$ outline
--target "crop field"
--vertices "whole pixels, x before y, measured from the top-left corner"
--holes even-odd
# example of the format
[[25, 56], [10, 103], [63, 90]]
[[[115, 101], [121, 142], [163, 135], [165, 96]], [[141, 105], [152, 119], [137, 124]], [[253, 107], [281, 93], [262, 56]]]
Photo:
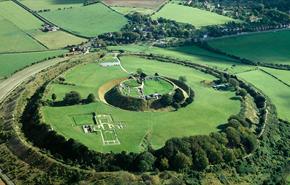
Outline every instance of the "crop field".
[[212, 47], [217, 48], [228, 53], [245, 58], [258, 62], [264, 63], [285, 64], [290, 64], [290, 54], [289, 50], [290, 44], [290, 30], [284, 30], [286, 31], [281, 31], [264, 33], [260, 33], [241, 36], [235, 37], [224, 38], [210, 41], [209, 43]]
[[[121, 57], [122, 65], [128, 72], [135, 72], [140, 67], [147, 75], [155, 75], [157, 68], [159, 74], [173, 78], [178, 79], [179, 76], [186, 76], [188, 84], [195, 90], [196, 96], [196, 100], [191, 104], [186, 107], [174, 112], [140, 112], [128, 111], [111, 106], [99, 101], [90, 104], [61, 107], [43, 107], [42, 110], [44, 116], [45, 122], [50, 123], [54, 129], [68, 138], [73, 138], [83, 143], [90, 148], [102, 152], [116, 151], [115, 152], [124, 150], [131, 151], [142, 151], [142, 142], [145, 137], [149, 139], [155, 149], [164, 145], [164, 142], [171, 137], [179, 137], [200, 134], [207, 134], [218, 129], [219, 125], [225, 123], [227, 119], [230, 115], [238, 113], [240, 109], [240, 101], [230, 99], [235, 96], [233, 92], [225, 91], [217, 91], [212, 88], [204, 86], [201, 82], [203, 80], [214, 80], [212, 76], [181, 66], [173, 64], [168, 64], [156, 61], [151, 61], [133, 56]], [[50, 99], [52, 92], [56, 94], [59, 101], [63, 98], [65, 93], [74, 90], [79, 92], [82, 97], [86, 97], [89, 93], [94, 93], [98, 98], [98, 89], [104, 84], [112, 80], [127, 77], [128, 74], [121, 70], [119, 66], [102, 67], [97, 63], [92, 63], [79, 66], [65, 73], [63, 76], [68, 83], [74, 84], [74, 86], [64, 85], [53, 83], [49, 85], [48, 90], [44, 98]], [[127, 126], [115, 130], [120, 144], [108, 145], [103, 145], [100, 132], [85, 134], [80, 126], [73, 126], [74, 122], [70, 115], [88, 114], [95, 111], [97, 114], [108, 114], [112, 116], [114, 120], [123, 122]], [[215, 107], [219, 107], [218, 111]]]
[[67, 30], [76, 34], [89, 37], [93, 37], [106, 32], [111, 32], [118, 31], [127, 23], [127, 19], [122, 15], [112, 10], [101, 3], [98, 3], [93, 5], [76, 8], [62, 10], [58, 10], [46, 12], [40, 14], [57, 25]]
[[[276, 107], [278, 112], [278, 116], [283, 119], [290, 120], [290, 116], [289, 112], [290, 106], [290, 87], [288, 86], [287, 86], [271, 76], [263, 72], [264, 71], [256, 70], [258, 71], [253, 71], [239, 74], [238, 76], [244, 79], [252, 84], [258, 88], [269, 97]], [[288, 71], [288, 79], [290, 78], [290, 74]], [[271, 73], [275, 74], [272, 68]], [[287, 77], [286, 74], [284, 74], [284, 77]], [[275, 71], [278, 72], [280, 71]]]
[[119, 46], [115, 46], [107, 47], [111, 50], [122, 50], [132, 52], [139, 52], [148, 54], [152, 53], [157, 55], [166, 56], [167, 56], [184, 60], [188, 60], [191, 62], [210, 66], [222, 70], [227, 71], [231, 73], [239, 73], [250, 70], [255, 70], [256, 67], [251, 66], [239, 63], [239, 62], [227, 57], [213, 53], [210, 52], [193, 45], [191, 46], [183, 46], [179, 47], [163, 48], [155, 47], [147, 45], [136, 45], [132, 44], [132, 45]]
[[28, 53], [18, 53], [4, 54], [0, 54], [0, 79], [11, 74], [17, 70], [21, 69], [35, 62], [45, 59], [49, 57], [56, 56], [60, 55], [68, 51], [64, 50], [56, 50], [54, 51], [32, 52]]
[[223, 24], [230, 21], [234, 21], [234, 20], [228, 17], [207, 11], [195, 8], [185, 6], [172, 3], [168, 3], [151, 17], [155, 19], [161, 17], [179, 22], [191, 24], [197, 27], [199, 27], [211, 25]]
[[103, 2], [110, 6], [127, 7], [143, 8], [158, 9], [162, 4], [166, 2], [166, 0], [153, 0], [155, 1], [149, 0], [141, 0], [143, 1], [137, 0], [104, 0]]
[[52, 10], [68, 8], [75, 7], [79, 7], [83, 5], [84, 0], [22, 0], [21, 3], [22, 3], [31, 9], [37, 11], [47, 9]]

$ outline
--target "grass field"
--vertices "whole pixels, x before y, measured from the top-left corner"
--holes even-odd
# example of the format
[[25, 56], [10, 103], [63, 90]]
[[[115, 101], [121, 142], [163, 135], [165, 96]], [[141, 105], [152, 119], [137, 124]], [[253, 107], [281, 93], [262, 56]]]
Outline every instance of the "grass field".
[[61, 9], [66, 8], [75, 7], [79, 7], [83, 5], [84, 0], [22, 0], [21, 3], [22, 3], [31, 9], [36, 11], [46, 9], [55, 10], [61, 8]]
[[250, 59], [257, 62], [266, 63], [273, 63], [290, 64], [290, 54], [289, 50], [290, 44], [290, 30], [283, 31], [271, 32], [265, 33], [253, 34], [241, 36], [219, 39], [210, 41], [209, 44], [214, 47], [231, 54], [245, 58]]
[[0, 54], [0, 79], [4, 77], [9, 75], [15, 71], [27, 66], [35, 62], [48, 58], [48, 57], [57, 56], [66, 52], [66, 50], [57, 50], [55, 51], [50, 51], [36, 52], [24, 53], [4, 54]]
[[145, 80], [144, 85], [144, 95], [148, 95], [157, 93], [160, 94], [167, 94], [173, 90], [173, 85], [166, 81], [161, 79], [157, 79], [159, 80]]
[[196, 63], [206, 65], [233, 73], [238, 73], [246, 71], [255, 69], [255, 67], [247, 65], [241, 64], [234, 60], [227, 57], [209, 52], [193, 45], [191, 46], [186, 46], [166, 48], [167, 49], [163, 48], [154, 47], [147, 45], [125, 45], [121, 46], [116, 46], [108, 47], [108, 49], [115, 50], [123, 50], [131, 52], [142, 52], [148, 54], [152, 53], [154, 54], [176, 58], [184, 60], [188, 60], [194, 63]]
[[[217, 126], [226, 122], [227, 118], [231, 115], [239, 112], [240, 106], [239, 101], [230, 99], [235, 95], [231, 92], [219, 91], [206, 87], [199, 82], [203, 80], [214, 80], [212, 76], [182, 66], [157, 62], [148, 62], [148, 60], [139, 58], [132, 56], [121, 57], [122, 65], [130, 72], [135, 72], [137, 68], [141, 67], [144, 72], [149, 75], [153, 75], [158, 70], [159, 75], [164, 75], [176, 79], [182, 75], [187, 77], [188, 83], [196, 92], [196, 98], [194, 102], [185, 108], [175, 112], [137, 112], [124, 110], [110, 106], [98, 101], [92, 104], [63, 107], [43, 107], [42, 110], [44, 116], [45, 122], [51, 124], [54, 129], [68, 138], [73, 138], [83, 143], [92, 149], [104, 152], [125, 150], [130, 151], [142, 151], [141, 142], [145, 136], [149, 138], [154, 148], [158, 148], [162, 146], [166, 140], [172, 137], [177, 137], [208, 133], [217, 130]], [[84, 97], [92, 92], [96, 93], [99, 87], [106, 82], [110, 80], [128, 76], [118, 66], [110, 67], [102, 67], [96, 63], [79, 66], [63, 75], [67, 82], [77, 85], [72, 87], [65, 85], [55, 84], [51, 84], [45, 98], [50, 98], [52, 93], [56, 93], [59, 101], [61, 100], [66, 92], [72, 90], [76, 90]], [[74, 123], [70, 115], [85, 114], [93, 112], [97, 112], [97, 114], [108, 114], [112, 115], [113, 119], [125, 122], [126, 126], [124, 129], [116, 130], [118, 138], [121, 144], [117, 145], [103, 146], [99, 133], [87, 134], [83, 133], [81, 127], [72, 126]]]
[[0, 23], [1, 27], [0, 32], [0, 53], [7, 52], [31, 51], [34, 51], [45, 50], [46, 48], [35, 40], [29, 36], [29, 35], [9, 21], [5, 19], [1, 20], [1, 16], [0, 19]]
[[[289, 112], [290, 108], [290, 87], [287, 86], [277, 80], [271, 76], [259, 70], [255, 71], [253, 71], [239, 74], [238, 76], [242, 78], [251, 83], [258, 88], [269, 97], [276, 107], [278, 112], [278, 116], [283, 119], [290, 121], [290, 116]], [[290, 79], [290, 74], [288, 71], [288, 79]], [[271, 73], [273, 73], [273, 69], [272, 68]], [[281, 71], [277, 71], [275, 72], [279, 72]]]
[[104, 0], [103, 2], [110, 6], [128, 7], [143, 8], [148, 8], [156, 10], [164, 3], [165, 3], [166, 0], [153, 0], [155, 1], [149, 0], [141, 0], [143, 1], [137, 0]]
[[48, 32], [43, 32], [40, 31], [33, 33], [33, 37], [40, 42], [50, 49], [56, 49], [65, 47], [69, 45], [74, 45], [79, 44], [86, 41], [86, 39], [80, 38], [62, 31]]
[[228, 17], [220, 15], [207, 11], [195, 8], [185, 6], [172, 3], [167, 3], [162, 9], [155, 13], [152, 17], [155, 19], [162, 17], [167, 19], [174, 20], [178, 22], [191, 24], [197, 27], [200, 27], [204, 26], [213, 25], [223, 24], [230, 21], [234, 21], [234, 20]]
[[119, 31], [123, 25], [124, 26], [127, 22], [127, 19], [122, 15], [118, 13], [111, 10], [111, 9], [100, 3], [92, 5], [63, 10], [58, 10], [42, 13], [40, 14], [52, 22], [65, 29], [72, 32], [83, 36], [92, 37], [107, 32]]
[[147, 8], [142, 8], [126, 7], [120, 7], [114, 6], [116, 7], [110, 7], [120, 13], [125, 15], [128, 14], [132, 13], [137, 12], [141, 14], [151, 14], [155, 11], [154, 10]]

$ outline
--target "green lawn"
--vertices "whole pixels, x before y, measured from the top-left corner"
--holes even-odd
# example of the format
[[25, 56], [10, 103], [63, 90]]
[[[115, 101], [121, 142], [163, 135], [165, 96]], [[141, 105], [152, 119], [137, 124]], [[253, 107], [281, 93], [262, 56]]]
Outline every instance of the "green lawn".
[[33, 10], [37, 10], [35, 11], [47, 9], [54, 10], [61, 8], [61, 9], [66, 8], [75, 7], [79, 7], [83, 5], [84, 0], [23, 0], [20, 2], [27, 6]]
[[234, 60], [224, 56], [213, 53], [210, 52], [193, 45], [191, 46], [186, 46], [166, 48], [162, 48], [154, 47], [147, 45], [136, 45], [132, 44], [130, 45], [114, 46], [108, 47], [108, 49], [113, 50], [123, 50], [131, 52], [142, 52], [148, 54], [152, 53], [158, 55], [167, 56], [184, 60], [188, 60], [194, 63], [196, 63], [206, 65], [223, 70], [224, 70], [231, 73], [238, 73], [250, 70], [254, 70], [256, 68], [255, 67], [243, 64], [241, 64]]
[[51, 51], [35, 52], [25, 53], [5, 54], [0, 54], [0, 79], [4, 77], [9, 75], [15, 71], [23, 68], [33, 63], [47, 58], [48, 57], [57, 56], [66, 52], [66, 50], [57, 50], [55, 51]]
[[156, 80], [145, 80], [144, 85], [144, 95], [148, 95], [157, 93], [160, 94], [167, 94], [173, 90], [173, 88], [172, 84], [164, 80], [160, 79]]
[[237, 75], [240, 77], [251, 83], [258, 88], [270, 98], [273, 103], [276, 107], [278, 112], [278, 116], [283, 119], [290, 121], [290, 116], [289, 112], [290, 108], [290, 88], [269, 75], [261, 71], [253, 71], [251, 72], [244, 73]]
[[290, 44], [290, 30], [284, 30], [286, 31], [281, 31], [265, 33], [253, 34], [228, 38], [213, 40], [209, 42], [211, 46], [231, 54], [245, 58], [250, 59], [257, 62], [266, 63], [273, 63], [290, 64], [290, 54], [289, 50]]
[[[240, 106], [239, 101], [230, 99], [234, 96], [233, 92], [216, 91], [214, 89], [203, 86], [199, 81], [206, 80], [213, 80], [213, 77], [195, 70], [174, 64], [168, 64], [160, 62], [150, 62], [146, 59], [139, 58], [132, 56], [121, 57], [122, 65], [130, 72], [135, 72], [137, 68], [141, 67], [144, 72], [149, 75], [153, 75], [157, 72], [162, 75], [177, 79], [180, 76], [186, 76], [188, 84], [195, 90], [196, 96], [195, 101], [187, 107], [175, 112], [140, 112], [128, 111], [113, 107], [100, 102], [93, 103], [86, 105], [81, 105], [62, 107], [43, 107], [42, 110], [44, 117], [46, 123], [51, 124], [54, 129], [68, 138], [73, 138], [83, 143], [92, 149], [104, 152], [125, 150], [130, 151], [141, 151], [140, 143], [145, 135], [149, 137], [154, 148], [162, 147], [167, 139], [174, 137], [178, 137], [209, 133], [217, 130], [217, 126], [226, 122], [227, 118], [231, 115], [239, 112]], [[83, 97], [87, 96], [91, 92], [97, 93], [98, 88], [103, 84], [110, 80], [128, 76], [118, 66], [110, 67], [102, 67], [95, 63], [79, 66], [71, 70], [64, 74], [66, 82], [73, 83], [77, 86], [72, 86], [56, 84], [51, 84], [45, 98], [50, 98], [52, 93], [56, 93], [59, 100], [63, 98], [65, 92], [72, 90], [79, 91]], [[111, 114], [115, 121], [125, 121], [125, 128], [115, 130], [122, 145], [106, 146], [102, 145], [100, 134], [84, 134], [80, 126], [75, 127], [71, 115], [91, 113], [92, 112]]]
[[172, 3], [168, 3], [168, 4], [164, 6], [161, 10], [155, 13], [152, 17], [152, 18], [156, 19], [160, 17], [166, 18], [167, 19], [174, 20], [178, 22], [191, 24], [197, 27], [199, 27], [211, 25], [215, 25], [222, 24], [226, 23], [230, 21], [234, 21], [234, 20], [228, 17], [224, 16], [218, 14], [203, 10], [186, 6], [176, 4]]
[[290, 71], [284, 70], [280, 70], [269, 68], [262, 67], [262, 69], [270, 73], [284, 82], [290, 85]]
[[118, 13], [113, 11], [104, 5], [100, 3], [92, 5], [75, 8], [62, 10], [58, 10], [42, 13], [40, 14], [52, 22], [65, 29], [74, 33], [85, 36], [92, 37], [107, 32], [111, 32], [118, 31], [127, 23], [127, 19], [122, 15]]

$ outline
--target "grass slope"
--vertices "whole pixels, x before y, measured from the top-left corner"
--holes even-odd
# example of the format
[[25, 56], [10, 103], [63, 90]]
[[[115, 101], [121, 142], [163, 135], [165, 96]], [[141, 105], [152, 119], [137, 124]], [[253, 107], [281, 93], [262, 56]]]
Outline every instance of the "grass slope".
[[210, 41], [209, 44], [213, 47], [217, 48], [228, 53], [259, 62], [264, 63], [273, 63], [290, 64], [290, 54], [289, 50], [290, 44], [290, 30], [281, 31], [264, 33], [255, 34], [233, 37], [215, 40]]
[[230, 21], [234, 21], [231, 18], [207, 11], [195, 8], [185, 6], [172, 3], [169, 3], [163, 7], [160, 11], [156, 12], [153, 16], [153, 18], [158, 19], [156, 18], [162, 17], [167, 19], [174, 20], [178, 22], [191, 24], [197, 27], [199, 27], [211, 25], [223, 24]]
[[148, 13], [148, 15], [153, 13], [154, 11], [154, 10], [147, 8], [143, 8], [127, 7], [110, 7], [113, 9], [122, 14], [127, 15], [125, 14], [130, 14], [135, 12], [139, 12], [138, 13], [147, 15]]
[[48, 58], [48, 57], [57, 56], [66, 52], [65, 50], [57, 50], [55, 51], [50, 51], [36, 52], [26, 53], [6, 54], [0, 54], [0, 79], [4, 77], [9, 75], [15, 71], [27, 66], [35, 62]]
[[[258, 88], [270, 98], [276, 107], [278, 112], [278, 116], [283, 119], [290, 121], [290, 117], [289, 113], [290, 107], [290, 87], [287, 86], [277, 80], [271, 76], [259, 70], [255, 71], [244, 73], [239, 74], [238, 76], [242, 78], [256, 86]], [[289, 73], [287, 77], [290, 77]]]
[[40, 14], [52, 22], [65, 29], [74, 33], [85, 36], [91, 37], [107, 32], [111, 32], [120, 30], [122, 26], [124, 26], [127, 22], [126, 18], [120, 14], [111, 10], [111, 9], [100, 3], [92, 5], [76, 8], [69, 9], [63, 10], [58, 10], [42, 13]]
[[[206, 134], [217, 130], [217, 126], [226, 122], [229, 116], [238, 112], [240, 108], [240, 102], [229, 99], [235, 95], [231, 92], [217, 91], [211, 88], [205, 87], [199, 82], [203, 80], [214, 80], [212, 76], [182, 66], [157, 62], [148, 62], [148, 60], [131, 56], [121, 57], [122, 64], [128, 71], [132, 72], [141, 67], [144, 72], [153, 76], [158, 68], [158, 74], [176, 78], [184, 74], [188, 80], [188, 84], [196, 90], [196, 101], [185, 108], [175, 112], [141, 112], [127, 111], [107, 105], [99, 101], [88, 105], [80, 105], [64, 107], [43, 107], [42, 110], [46, 123], [51, 124], [55, 130], [68, 138], [74, 138], [88, 146], [89, 148], [104, 152], [125, 150], [130, 151], [138, 151], [142, 150], [140, 144], [144, 137], [147, 136], [155, 148], [161, 147], [168, 138], [175, 137], [179, 137], [200, 134]], [[46, 98], [50, 98], [52, 93], [56, 93], [59, 100], [63, 98], [65, 92], [72, 90], [79, 91], [84, 98], [91, 92], [97, 93], [98, 87], [109, 80], [128, 76], [117, 66], [104, 68], [95, 63], [91, 63], [83, 66], [79, 66], [63, 75], [67, 82], [76, 84], [74, 86], [55, 84], [51, 84]], [[99, 134], [84, 134], [80, 126], [75, 126], [71, 115], [82, 114], [92, 113], [90, 112], [107, 113], [112, 115], [114, 120], [125, 121], [126, 125], [124, 129], [117, 130], [117, 134], [120, 141], [121, 145], [106, 146], [102, 145], [101, 139]]]

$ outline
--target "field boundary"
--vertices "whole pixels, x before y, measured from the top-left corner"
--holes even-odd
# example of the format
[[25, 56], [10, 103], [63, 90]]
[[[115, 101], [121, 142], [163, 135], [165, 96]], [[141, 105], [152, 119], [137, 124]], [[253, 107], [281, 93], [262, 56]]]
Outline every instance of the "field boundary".
[[268, 72], [263, 69], [261, 69], [259, 70], [266, 74], [277, 80], [283, 84], [289, 87], [290, 87], [290, 85], [279, 78], [269, 72]]

